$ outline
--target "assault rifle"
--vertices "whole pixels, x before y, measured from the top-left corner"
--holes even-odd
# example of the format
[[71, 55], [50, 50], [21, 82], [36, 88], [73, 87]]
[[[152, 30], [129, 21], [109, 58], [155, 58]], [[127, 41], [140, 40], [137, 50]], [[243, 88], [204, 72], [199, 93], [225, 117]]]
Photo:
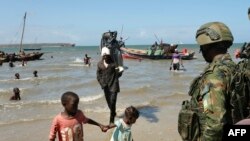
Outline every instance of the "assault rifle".
[[248, 43], [245, 42], [241, 48], [240, 54], [240, 58], [243, 59], [249, 59], [250, 57], [250, 42]]

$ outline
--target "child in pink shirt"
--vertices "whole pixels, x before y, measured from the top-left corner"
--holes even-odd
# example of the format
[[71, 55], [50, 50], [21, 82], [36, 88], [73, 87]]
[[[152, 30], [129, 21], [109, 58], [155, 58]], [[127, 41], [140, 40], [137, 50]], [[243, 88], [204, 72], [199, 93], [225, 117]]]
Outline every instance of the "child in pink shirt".
[[83, 134], [83, 127], [82, 125], [86, 123], [94, 125], [99, 126], [104, 133], [107, 130], [108, 126], [105, 126], [91, 119], [86, 117], [81, 110], [78, 110], [78, 107], [79, 99], [78, 95], [72, 92], [66, 92], [62, 95], [61, 100], [61, 102], [64, 107], [64, 111], [58, 114], [53, 120], [52, 125], [50, 131], [49, 140], [51, 141], [55, 141], [56, 135], [57, 133], [58, 135], [58, 140], [61, 141], [84, 141]]

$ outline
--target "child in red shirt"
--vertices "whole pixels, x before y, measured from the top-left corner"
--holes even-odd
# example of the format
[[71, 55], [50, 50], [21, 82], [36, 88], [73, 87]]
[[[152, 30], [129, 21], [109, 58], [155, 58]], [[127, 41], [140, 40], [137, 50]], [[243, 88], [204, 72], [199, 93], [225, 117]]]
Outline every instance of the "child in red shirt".
[[80, 141], [84, 141], [83, 134], [83, 127], [82, 125], [86, 123], [94, 125], [99, 126], [103, 132], [107, 131], [108, 127], [101, 124], [91, 119], [86, 117], [81, 110], [78, 110], [78, 107], [79, 99], [78, 95], [72, 92], [65, 92], [62, 96], [61, 98], [61, 102], [64, 108], [64, 111], [60, 113], [54, 118], [50, 131], [49, 140], [51, 141], [55, 141], [56, 135], [57, 132], [58, 136], [58, 140], [61, 141], [70, 141], [75, 140]]

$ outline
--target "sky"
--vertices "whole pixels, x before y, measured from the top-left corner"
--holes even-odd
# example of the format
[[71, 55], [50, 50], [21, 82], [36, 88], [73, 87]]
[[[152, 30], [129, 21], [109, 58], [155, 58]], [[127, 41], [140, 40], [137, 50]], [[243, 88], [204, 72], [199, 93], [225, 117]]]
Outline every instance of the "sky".
[[20, 43], [22, 30], [24, 13], [27, 12], [26, 24], [24, 34], [23, 43], [74, 43], [79, 46], [99, 45], [103, 33], [109, 31], [118, 31], [118, 37], [122, 36], [125, 41], [126, 45], [145, 45], [152, 44], [156, 41], [162, 40], [167, 43], [173, 43], [196, 44], [195, 35], [198, 28], [203, 24], [208, 22], [219, 21], [225, 23], [231, 30], [233, 34], [235, 43], [250, 42], [250, 37], [249, 33], [250, 27], [250, 21], [247, 14], [250, 4], [250, 0], [160, 0], [1, 0], [0, 9], [0, 44], [5, 44]]

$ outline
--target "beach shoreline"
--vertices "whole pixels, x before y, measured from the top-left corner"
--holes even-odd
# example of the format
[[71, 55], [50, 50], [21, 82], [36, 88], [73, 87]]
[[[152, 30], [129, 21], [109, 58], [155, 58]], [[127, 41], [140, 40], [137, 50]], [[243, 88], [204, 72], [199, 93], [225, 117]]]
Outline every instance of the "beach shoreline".
[[[132, 134], [135, 141], [153, 141], [151, 140], [160, 141], [177, 141], [181, 140], [177, 130], [178, 115], [178, 111], [180, 110], [182, 100], [188, 99], [188, 96], [183, 96], [179, 95], [177, 96], [171, 97], [167, 100], [162, 100], [160, 99], [149, 106], [141, 108], [142, 107], [137, 107], [140, 112], [140, 116], [136, 123], [132, 127]], [[8, 125], [4, 125], [0, 126], [0, 132], [2, 140], [15, 141], [32, 140], [39, 141], [50, 140], [48, 139], [50, 128], [53, 118], [48, 119], [40, 120], [35, 121], [21, 122], [14, 126]], [[112, 134], [113, 129], [111, 129], [105, 133], [101, 131], [99, 127], [88, 124], [84, 124], [84, 140], [89, 141], [109, 141]], [[101, 113], [95, 112], [85, 112], [86, 116], [99, 122], [105, 125], [108, 124], [109, 114], [108, 112]], [[118, 112], [118, 117], [115, 119], [121, 118], [123, 114], [122, 112]], [[173, 97], [176, 101], [173, 103], [170, 102]], [[84, 109], [84, 104], [78, 109]]]

